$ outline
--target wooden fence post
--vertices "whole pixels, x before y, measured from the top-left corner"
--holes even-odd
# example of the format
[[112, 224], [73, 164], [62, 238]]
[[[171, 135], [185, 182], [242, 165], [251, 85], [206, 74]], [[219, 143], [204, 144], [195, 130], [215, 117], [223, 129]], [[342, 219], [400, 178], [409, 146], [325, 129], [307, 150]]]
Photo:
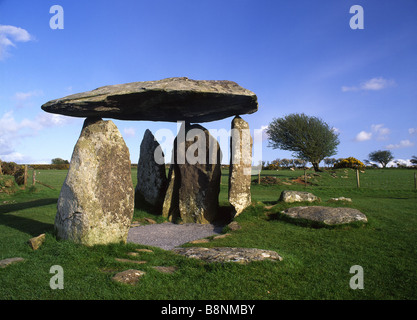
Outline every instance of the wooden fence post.
[[26, 188], [27, 184], [27, 180], [28, 170], [28, 165], [25, 165], [24, 168], [24, 185]]
[[360, 180], [359, 173], [359, 169], [357, 169], [356, 172], [357, 188], [360, 188]]
[[307, 185], [307, 178], [306, 169], [304, 169], [304, 176], [305, 188]]
[[260, 173], [261, 175], [261, 170], [259, 170], [258, 175], [258, 185], [262, 184], [261, 183], [261, 178]]
[[36, 171], [34, 167], [33, 171], [32, 180], [32, 186], [35, 186], [36, 182]]

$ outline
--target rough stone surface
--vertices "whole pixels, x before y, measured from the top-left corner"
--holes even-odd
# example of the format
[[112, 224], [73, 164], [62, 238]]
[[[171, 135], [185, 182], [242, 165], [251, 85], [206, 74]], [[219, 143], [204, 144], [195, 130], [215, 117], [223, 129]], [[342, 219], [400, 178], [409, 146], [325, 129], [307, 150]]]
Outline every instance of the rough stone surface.
[[140, 147], [140, 155], [138, 163], [136, 193], [139, 193], [143, 197], [145, 201], [154, 206], [157, 210], [161, 209], [165, 194], [167, 185], [167, 179], [165, 171], [165, 165], [164, 156], [160, 144], [156, 141], [154, 136], [150, 130], [146, 130]]
[[208, 248], [198, 247], [191, 247], [189, 248], [177, 248], [173, 249], [173, 252], [190, 258], [194, 258], [202, 260], [206, 262], [227, 262], [248, 263], [252, 261], [273, 260], [277, 261], [281, 261], [282, 257], [278, 255], [276, 251], [258, 249], [254, 248], [245, 248], [223, 247]]
[[248, 123], [238, 116], [236, 116], [232, 121], [232, 131], [230, 155], [231, 156], [229, 174], [229, 186], [228, 199], [234, 210], [233, 212], [233, 216], [237, 216], [246, 208], [251, 204], [251, 193], [250, 189], [251, 181], [252, 149], [253, 140], [250, 134]]
[[204, 122], [222, 119], [239, 114], [256, 113], [258, 106], [256, 94], [231, 81], [193, 80], [183, 77], [178, 78], [171, 78], [155, 81], [137, 82], [100, 87], [91, 91], [75, 94], [47, 102], [41, 108], [47, 112], [79, 117], [97, 117], [130, 120], [170, 121], [174, 122], [182, 120], [192, 122]]
[[0, 261], [0, 268], [4, 268], [11, 264], [24, 261], [26, 259], [19, 257], [12, 257], [14, 258], [9, 258], [1, 260]]
[[293, 191], [284, 190], [281, 194], [279, 200], [287, 203], [300, 202], [309, 202], [320, 201], [320, 198], [309, 192]]
[[135, 285], [142, 276], [146, 274], [144, 271], [130, 269], [122, 272], [120, 272], [115, 275], [114, 275], [112, 279], [117, 282], [128, 284]]
[[55, 220], [55, 230], [58, 237], [87, 245], [103, 244], [126, 241], [134, 208], [134, 191], [132, 183], [129, 152], [119, 131], [113, 122], [87, 118], [79, 138], [74, 148], [69, 170], [58, 200], [57, 213]]
[[295, 207], [287, 209], [281, 212], [283, 214], [295, 219], [304, 219], [314, 221], [321, 222], [328, 225], [333, 225], [344, 224], [353, 222], [358, 221], [367, 222], [367, 217], [363, 213], [356, 209], [339, 207], [337, 208], [332, 207], [316, 206], [308, 206], [304, 207]]
[[219, 144], [215, 138], [210, 135], [209, 131], [200, 125], [195, 124], [193, 125], [183, 125], [177, 137], [174, 142], [174, 157], [168, 178], [169, 184], [165, 198], [163, 208], [163, 215], [173, 221], [179, 218], [185, 223], [210, 223], [215, 222], [218, 218], [218, 198], [220, 190], [221, 168], [221, 153]]
[[30, 246], [33, 250], [36, 250], [41, 246], [45, 239], [45, 234], [42, 234], [38, 236], [30, 239], [29, 240], [28, 242]]

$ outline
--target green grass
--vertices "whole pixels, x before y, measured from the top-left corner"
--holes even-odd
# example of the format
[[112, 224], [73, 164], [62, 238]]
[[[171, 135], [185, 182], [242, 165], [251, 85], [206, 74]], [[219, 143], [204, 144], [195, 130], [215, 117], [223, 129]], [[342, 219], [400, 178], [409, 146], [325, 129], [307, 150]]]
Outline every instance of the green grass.
[[[64, 241], [57, 241], [53, 235], [53, 225], [60, 188], [66, 176], [66, 171], [53, 170], [37, 173], [36, 179], [56, 188], [51, 189], [38, 184], [33, 188], [28, 188], [12, 195], [0, 194], [0, 259], [19, 256], [27, 259], [0, 270], [0, 299], [244, 299], [417, 299], [417, 194], [414, 188], [413, 171], [405, 169], [368, 170], [360, 176], [361, 188], [357, 189], [355, 170], [335, 170], [337, 178], [333, 178], [328, 171], [312, 177], [312, 185], [306, 186], [300, 184], [252, 185], [252, 196], [253, 204], [236, 219], [243, 228], [233, 232], [231, 236], [198, 246], [222, 246], [253, 247], [277, 251], [284, 259], [280, 262], [255, 262], [245, 265], [229, 263], [221, 264], [209, 264], [175, 255], [170, 252], [155, 248], [153, 253], [141, 253], [140, 257], [130, 258], [127, 253], [144, 246], [129, 243], [87, 247]], [[320, 205], [335, 206], [341, 205], [325, 202], [331, 198], [342, 196], [352, 198], [352, 203], [342, 205], [359, 209], [367, 215], [369, 223], [329, 228], [319, 228], [303, 224], [295, 224], [281, 217], [278, 212], [290, 206], [277, 201], [281, 192], [286, 189], [312, 192], [322, 199]], [[111, 278], [115, 273], [130, 268], [137, 268], [147, 273], [136, 286], [114, 283]], [[52, 276], [49, 272], [52, 265], [61, 265], [64, 271], [64, 290], [53, 290], [48, 286]], [[352, 290], [349, 286], [350, 278], [354, 275], [348, 272], [353, 265], [361, 265], [364, 270], [364, 290]], [[262, 171], [263, 176], [275, 176], [286, 184], [301, 175], [303, 171]], [[37, 251], [33, 251], [26, 242], [30, 238], [46, 232], [46, 241]], [[220, 199], [221, 205], [227, 206], [227, 171], [223, 171]], [[133, 219], [150, 217], [162, 223], [164, 219], [154, 215], [145, 209], [136, 211]], [[154, 270], [151, 266], [177, 266], [177, 271], [172, 274], [164, 274]], [[149, 261], [142, 265], [118, 263], [114, 258], [127, 258]], [[132, 177], [136, 185], [136, 171], [132, 169]]]

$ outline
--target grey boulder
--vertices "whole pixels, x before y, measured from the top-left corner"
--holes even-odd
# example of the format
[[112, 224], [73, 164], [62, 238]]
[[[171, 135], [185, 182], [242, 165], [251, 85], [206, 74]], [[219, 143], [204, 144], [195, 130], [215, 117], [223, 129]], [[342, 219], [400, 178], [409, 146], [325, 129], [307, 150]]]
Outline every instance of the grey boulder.
[[295, 207], [287, 209], [281, 212], [283, 214], [289, 217], [296, 219], [304, 219], [323, 223], [327, 225], [336, 225], [350, 223], [358, 221], [363, 222], [367, 222], [367, 217], [363, 213], [356, 209], [352, 208], [340, 207], [336, 208], [332, 207], [316, 206], [306, 206], [304, 207]]

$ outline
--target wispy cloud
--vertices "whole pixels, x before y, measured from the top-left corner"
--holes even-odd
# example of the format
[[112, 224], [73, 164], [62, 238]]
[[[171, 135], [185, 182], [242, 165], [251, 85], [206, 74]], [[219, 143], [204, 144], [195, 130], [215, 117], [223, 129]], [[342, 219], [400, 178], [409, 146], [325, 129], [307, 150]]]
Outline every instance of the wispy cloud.
[[417, 134], [417, 128], [409, 128], [408, 131], [410, 135], [415, 134]]
[[136, 133], [136, 129], [132, 127], [128, 127], [130, 128], [125, 128], [123, 131], [126, 137], [134, 137]]
[[389, 128], [384, 127], [384, 124], [372, 124], [371, 126], [371, 130], [370, 132], [366, 131], [362, 131], [357, 134], [355, 138], [355, 141], [361, 142], [362, 141], [370, 140], [370, 139], [374, 138], [377, 140], [386, 140], [391, 131]]
[[356, 91], [378, 91], [394, 85], [395, 85], [395, 81], [391, 80], [384, 79], [383, 77], [379, 77], [377, 78], [373, 78], [369, 80], [363, 82], [358, 86], [342, 86], [342, 88], [341, 88], [343, 92]]
[[27, 42], [33, 40], [33, 38], [26, 30], [19, 27], [8, 25], [0, 25], [0, 61], [6, 58], [8, 54], [7, 50], [10, 47], [16, 47], [15, 43], [20, 42]]
[[0, 158], [4, 160], [8, 159], [23, 160], [18, 157], [19, 153], [15, 151], [15, 146], [25, 138], [36, 136], [40, 131], [46, 128], [62, 126], [74, 121], [71, 117], [66, 117], [61, 115], [45, 113], [43, 112], [38, 114], [33, 120], [25, 118], [21, 121], [17, 121], [14, 116], [13, 111], [9, 111], [0, 116]]
[[390, 144], [385, 147], [388, 149], [396, 149], [412, 147], [414, 146], [414, 143], [407, 139], [408, 140], [401, 140], [400, 143], [396, 144]]
[[42, 90], [31, 90], [33, 91], [23, 92], [16, 92], [14, 95], [12, 99], [16, 102], [16, 107], [20, 108], [30, 106], [31, 104], [30, 100], [35, 97], [43, 96], [43, 94], [44, 94]]

